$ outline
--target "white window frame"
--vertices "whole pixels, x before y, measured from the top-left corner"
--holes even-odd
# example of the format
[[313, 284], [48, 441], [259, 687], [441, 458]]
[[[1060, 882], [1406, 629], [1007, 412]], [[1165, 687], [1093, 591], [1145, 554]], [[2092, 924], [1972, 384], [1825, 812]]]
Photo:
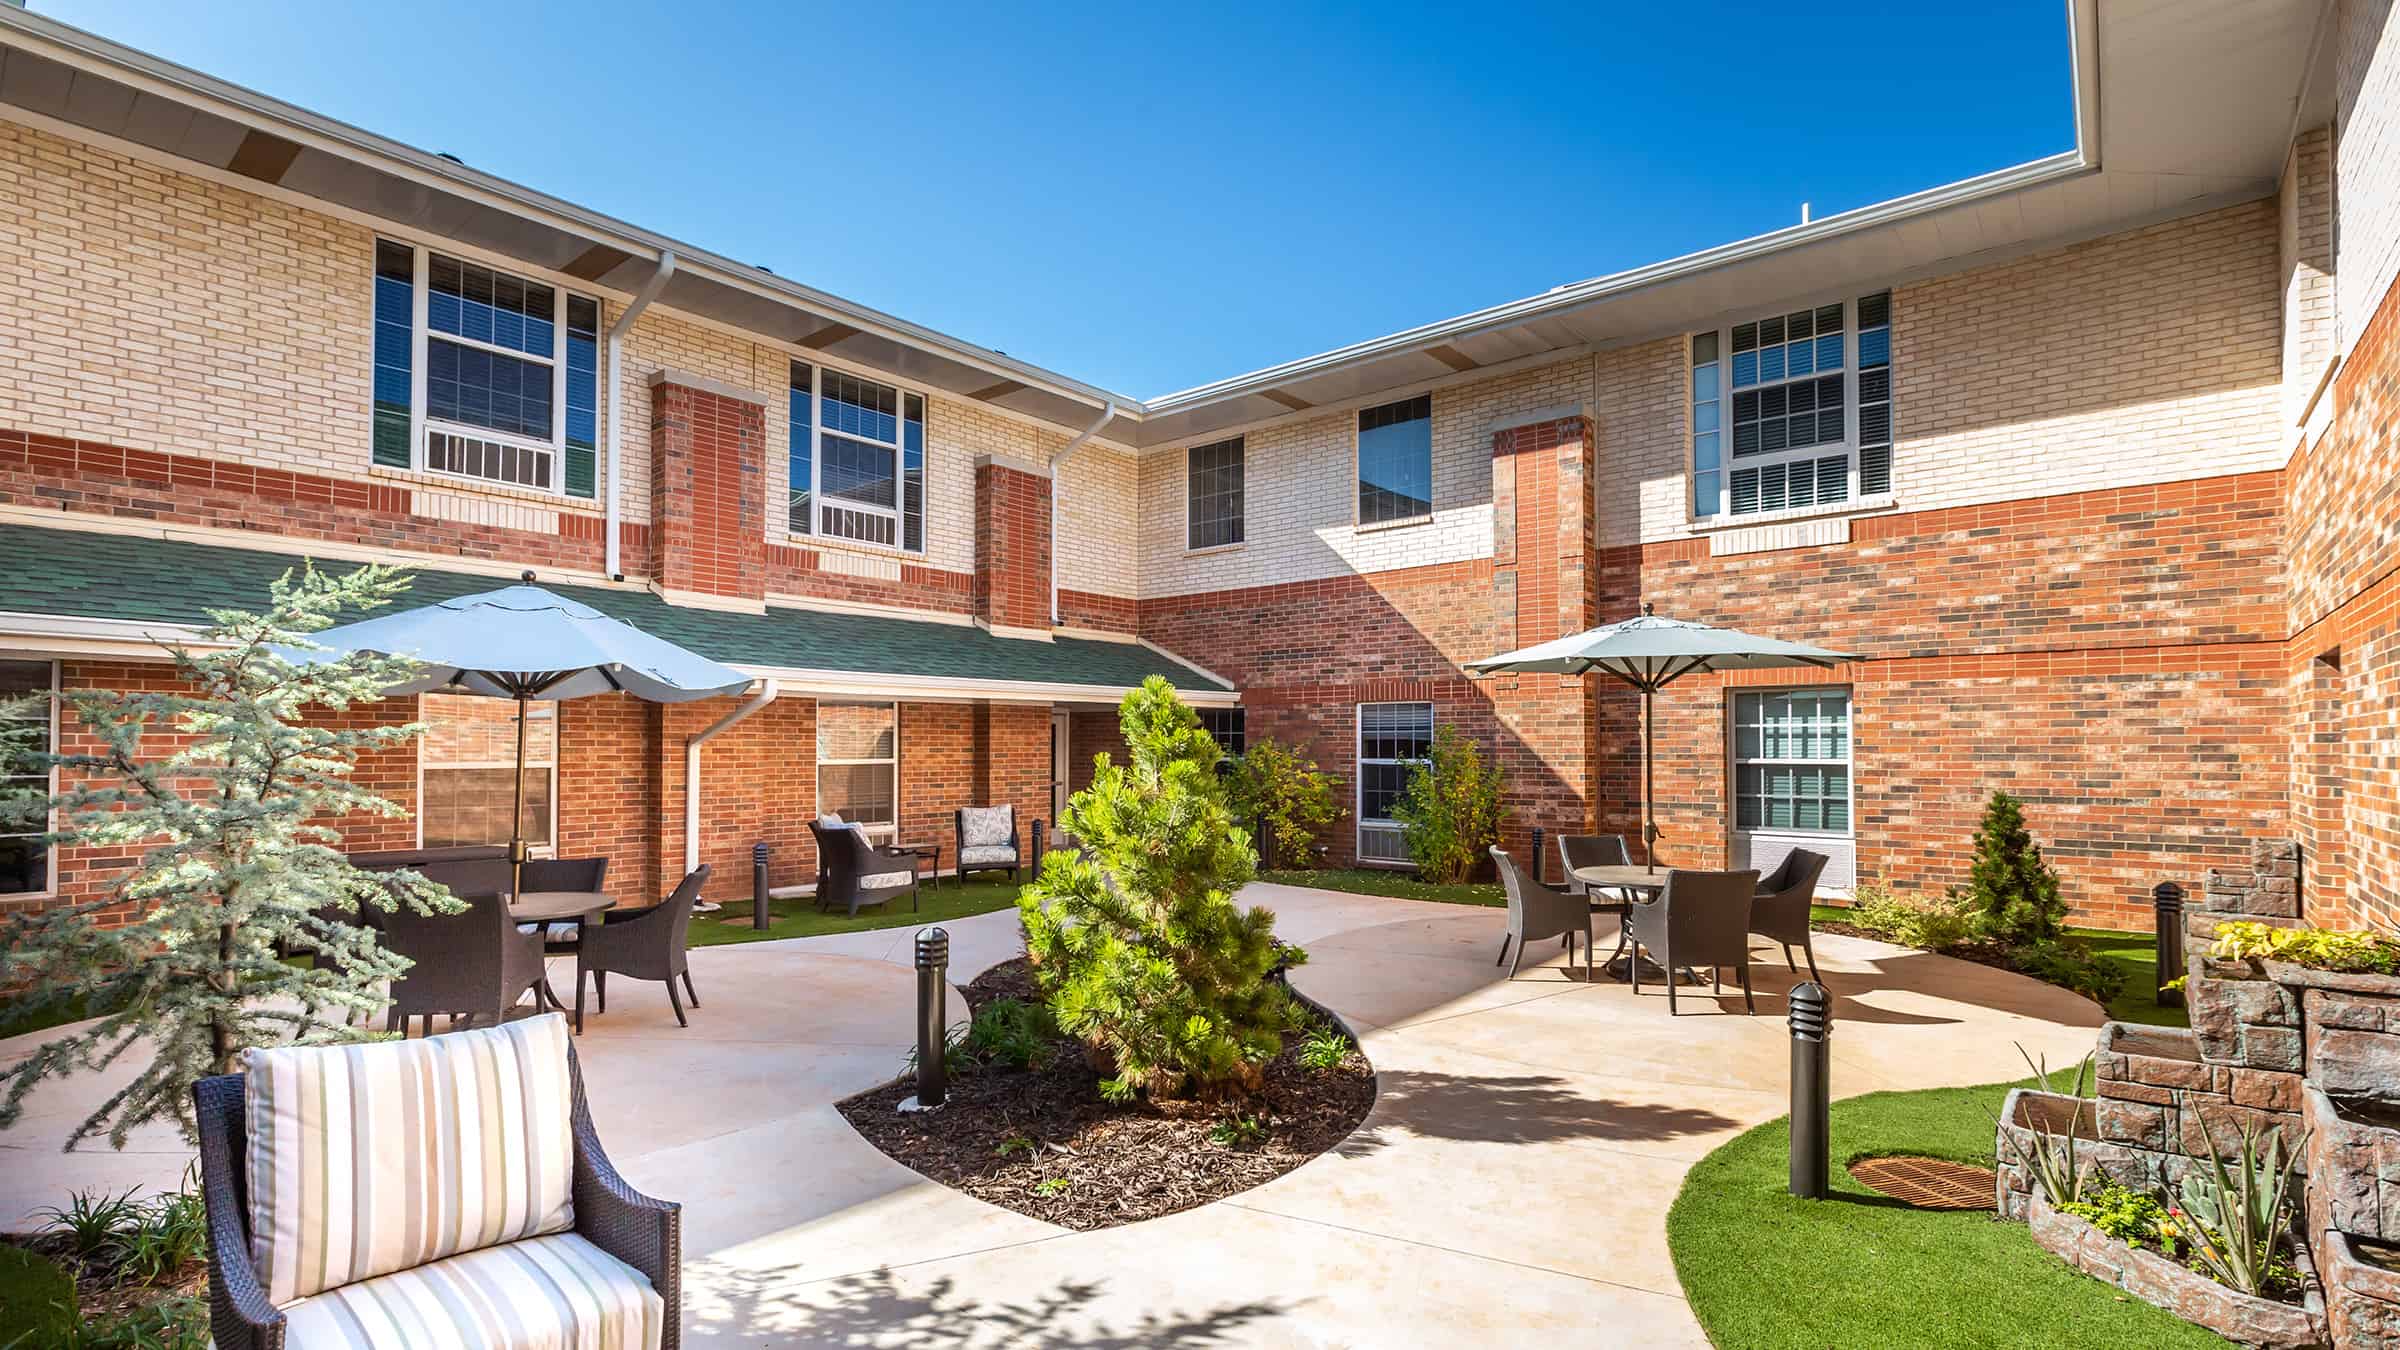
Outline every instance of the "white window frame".
[[[559, 843], [560, 785], [558, 773], [560, 714], [556, 701], [541, 700], [531, 706], [547, 707], [552, 724], [551, 759], [546, 762], [529, 759], [526, 768], [529, 776], [538, 769], [549, 774], [547, 844], [528, 845], [532, 856], [557, 856]], [[515, 769], [514, 759], [428, 764], [424, 740], [420, 738], [416, 757], [416, 809], [414, 815], [416, 847], [425, 848], [425, 784], [427, 771]], [[424, 700], [429, 695], [419, 694], [418, 722], [431, 722]], [[447, 697], [475, 697], [468, 695], [443, 695]]]
[[889, 708], [892, 721], [892, 754], [887, 758], [825, 759], [821, 727], [817, 733], [814, 751], [816, 757], [817, 815], [828, 814], [824, 790], [825, 777], [821, 770], [826, 766], [847, 767], [889, 765], [892, 777], [893, 820], [889, 824], [855, 821], [844, 815], [843, 822], [857, 825], [871, 841], [895, 842], [905, 808], [901, 795], [902, 783], [900, 772], [902, 748], [901, 704], [895, 700], [819, 700], [819, 709], [828, 706], [848, 706]]
[[[430, 258], [437, 249], [386, 235], [386, 241], [412, 249], [411, 382], [410, 434], [411, 470], [447, 480], [566, 498], [568, 288], [442, 249], [442, 255], [458, 263], [500, 273], [529, 286], [547, 285], [553, 294], [553, 351], [546, 357], [448, 333], [430, 333]], [[436, 337], [445, 342], [551, 366], [552, 428], [548, 442], [429, 416], [427, 395], [429, 344]], [[549, 456], [550, 484], [545, 487], [435, 468], [430, 465], [430, 437], [435, 433], [487, 441]], [[601, 416], [613, 416], [616, 410], [603, 408]]]
[[[1209, 553], [1237, 549], [1247, 543], [1247, 510], [1249, 499], [1247, 487], [1247, 436], [1242, 434], [1184, 446], [1184, 463], [1182, 475], [1184, 516], [1186, 525], [1185, 552]], [[1209, 544], [1197, 544], [1192, 536], [1191, 495], [1191, 456], [1194, 451], [1214, 449], [1229, 443], [1236, 444], [1242, 480], [1240, 513], [1236, 517], [1240, 537], [1229, 541]]]
[[[58, 752], [61, 718], [61, 662], [55, 659], [12, 656], [3, 658], [12, 661], [41, 662], [49, 666], [48, 699], [48, 735], [44, 753]], [[27, 892], [0, 892], [0, 898], [13, 899], [51, 896], [56, 894], [58, 885], [59, 848], [53, 846], [45, 848], [43, 889]], [[47, 772], [46, 790], [54, 798], [58, 791], [58, 769], [54, 764]], [[56, 813], [54, 809], [45, 816], [45, 833], [56, 829]]]
[[[1832, 510], [1854, 507], [1861, 501], [1859, 300], [1889, 288], [1859, 287], [1860, 294], [1840, 296], [1822, 295], [1773, 307], [1770, 311], [1733, 313], [1717, 328], [1718, 406], [1718, 510], [1700, 514], [1695, 496], [1701, 469], [1697, 462], [1696, 400], [1691, 376], [1697, 365], [1692, 359], [1691, 337], [1710, 330], [1698, 329], [1684, 335], [1687, 484], [1685, 500], [1688, 521], [1718, 523], [1760, 516], [1774, 517], [1780, 510], [1822, 508]], [[1842, 306], [1844, 328], [1842, 386], [1845, 435], [1841, 441], [1736, 458], [1734, 452], [1733, 328], [1837, 303]], [[1737, 513], [1733, 509], [1734, 471], [1829, 457], [1837, 453], [1847, 457], [1846, 495], [1843, 501]], [[1821, 378], [1821, 373], [1803, 377], [1783, 377], [1777, 385]], [[1774, 386], [1758, 383], [1741, 392], [1754, 392]]]
[[[1353, 457], [1352, 485], [1348, 492], [1354, 530], [1371, 531], [1401, 528], [1428, 523], [1435, 519], [1439, 508], [1439, 495], [1437, 485], [1439, 448], [1434, 439], [1436, 390], [1428, 389], [1353, 408], [1349, 415]], [[1427, 507], [1423, 513], [1374, 521], [1365, 521], [1360, 506], [1359, 495], [1363, 480], [1363, 434], [1358, 425], [1359, 418], [1368, 412], [1402, 403], [1413, 402], [1421, 398], [1427, 401], [1428, 448]]]
[[[1855, 839], [1857, 827], [1856, 791], [1857, 783], [1857, 705], [1855, 688], [1839, 685], [1809, 685], [1771, 688], [1741, 688], [1729, 691], [1734, 696], [1728, 727], [1730, 809], [1728, 815], [1736, 834], [1796, 835], [1838, 839]], [[1740, 754], [1741, 700], [1797, 696], [1840, 695], [1846, 711], [1843, 759], [1839, 761], [1845, 776], [1844, 812], [1847, 825], [1840, 829], [1767, 824], [1743, 825], [1740, 820], [1741, 770], [1746, 766], [1822, 766], [1836, 763], [1829, 759], [1778, 757], [1743, 758]]]
[[1425, 763], [1423, 759], [1369, 758], [1365, 753], [1364, 711], [1369, 707], [1423, 706], [1427, 711], [1428, 747], [1440, 726], [1438, 708], [1430, 699], [1404, 699], [1354, 703], [1353, 775], [1354, 859], [1361, 867], [1405, 867], [1411, 865], [1407, 858], [1370, 858], [1365, 854], [1364, 843], [1369, 829], [1398, 831], [1401, 827], [1399, 822], [1383, 817], [1370, 818], [1365, 813], [1365, 767], [1370, 764], [1410, 765]]
[[[932, 531], [932, 398], [925, 390], [874, 374], [827, 362], [812, 352], [788, 357], [785, 413], [790, 437], [788, 364], [803, 364], [810, 368], [809, 485], [812, 533], [798, 536], [789, 531], [790, 498], [801, 489], [787, 481], [783, 534], [791, 538], [826, 542], [835, 546], [874, 550], [917, 559], [928, 555]], [[893, 452], [895, 471], [895, 506], [888, 510], [842, 499], [839, 509], [891, 520], [894, 541], [889, 544], [828, 532], [825, 525], [828, 500], [823, 488], [825, 421], [822, 387], [827, 370], [896, 391], [895, 440], [888, 443], [846, 431], [836, 435], [871, 445], [888, 445]], [[917, 397], [924, 411], [925, 442], [921, 467], [921, 529], [917, 548], [905, 546], [907, 399]]]

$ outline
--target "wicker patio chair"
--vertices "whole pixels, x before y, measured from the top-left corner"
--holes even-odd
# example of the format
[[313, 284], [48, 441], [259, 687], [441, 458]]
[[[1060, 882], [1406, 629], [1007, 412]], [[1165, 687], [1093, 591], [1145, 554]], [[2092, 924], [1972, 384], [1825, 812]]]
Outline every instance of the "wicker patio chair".
[[1012, 803], [995, 806], [958, 808], [954, 813], [954, 838], [956, 846], [957, 875], [962, 883], [970, 871], [1008, 871], [1013, 885], [1024, 862], [1020, 847], [1020, 835]]
[[913, 851], [871, 845], [860, 826], [841, 822], [836, 817], [808, 822], [818, 850], [817, 905], [821, 911], [843, 904], [852, 918], [861, 907], [881, 904], [904, 892], [912, 897], [912, 909], [919, 908], [917, 856]]
[[614, 915], [600, 925], [587, 924], [576, 949], [577, 969], [574, 1023], [578, 1035], [582, 1029], [586, 976], [590, 976], [597, 995], [599, 1012], [605, 1013], [605, 978], [613, 972], [635, 979], [664, 983], [679, 1026], [688, 1026], [688, 1019], [675, 985], [679, 978], [695, 1010], [700, 1006], [688, 969], [688, 935], [693, 909], [713, 869], [705, 863], [686, 876], [663, 902], [646, 910]]
[[[1496, 966], [1504, 959], [1509, 963], [1508, 978], [1513, 981], [1527, 943], [1554, 936], [1564, 936], [1571, 969], [1574, 935], [1580, 931], [1584, 939], [1587, 984], [1592, 980], [1594, 960], [1591, 909], [1584, 896], [1535, 881], [1502, 848], [1490, 848], [1508, 899], [1508, 928]], [[1511, 957], [1511, 943], [1515, 943], [1515, 956]]]
[[1748, 931], [1750, 906], [1759, 875], [1755, 870], [1717, 872], [1672, 870], [1658, 899], [1631, 903], [1627, 926], [1637, 950], [1630, 969], [1635, 994], [1639, 995], [1640, 950], [1647, 949], [1665, 970], [1670, 1016], [1676, 1013], [1676, 989], [1680, 970], [1687, 967], [1735, 968], [1748, 1013], [1756, 1013], [1749, 971]]
[[504, 1021], [509, 1009], [546, 977], [541, 933], [522, 931], [511, 921], [505, 897], [498, 894], [460, 896], [469, 907], [463, 913], [421, 914], [402, 904], [374, 919], [383, 946], [415, 963], [391, 985], [386, 1029], [406, 1033], [408, 1018], [421, 1016], [430, 1035], [432, 1015], [447, 1014], [455, 1019]]
[[[251, 1149], [246, 1075], [236, 1074], [200, 1079], [193, 1087], [202, 1189], [209, 1240], [209, 1291], [213, 1344], [221, 1350], [284, 1350], [290, 1328], [288, 1310], [272, 1303], [254, 1255], [249, 1168]], [[680, 1206], [643, 1195], [625, 1182], [612, 1166], [593, 1127], [579, 1066], [569, 1045], [566, 1050], [570, 1092], [572, 1233], [629, 1268], [655, 1290], [664, 1307], [656, 1342], [664, 1350], [680, 1350]], [[537, 1322], [526, 1330], [553, 1343], [576, 1343], [571, 1328], [547, 1328]], [[540, 1304], [517, 1310], [526, 1317], [539, 1317]], [[325, 1304], [338, 1299], [338, 1289], [313, 1300]], [[357, 1053], [378, 1054], [383, 1047], [367, 1046]]]
[[1814, 957], [1811, 936], [1811, 913], [1816, 887], [1829, 860], [1828, 856], [1798, 847], [1788, 852], [1777, 868], [1758, 883], [1751, 910], [1748, 932], [1781, 943], [1788, 967], [1796, 972], [1791, 946], [1796, 942], [1805, 954], [1812, 979], [1822, 983]]
[[1624, 954], [1629, 941], [1624, 923], [1632, 899], [1628, 893], [1616, 888], [1597, 888], [1573, 878], [1575, 869], [1581, 867], [1630, 865], [1630, 855], [1623, 835], [1562, 835], [1556, 837], [1569, 891], [1585, 897], [1593, 913], [1613, 915], [1619, 922], [1618, 944], [1607, 964], [1611, 965]]

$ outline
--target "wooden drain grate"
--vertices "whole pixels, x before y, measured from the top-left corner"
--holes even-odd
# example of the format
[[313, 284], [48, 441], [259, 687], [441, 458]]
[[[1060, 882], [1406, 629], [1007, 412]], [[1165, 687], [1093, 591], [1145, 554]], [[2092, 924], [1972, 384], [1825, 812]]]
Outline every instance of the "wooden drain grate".
[[1881, 1193], [1918, 1208], [1952, 1210], [1987, 1210], [1995, 1208], [1996, 1175], [1991, 1169], [1931, 1158], [1902, 1156], [1865, 1159], [1849, 1168], [1855, 1179]]

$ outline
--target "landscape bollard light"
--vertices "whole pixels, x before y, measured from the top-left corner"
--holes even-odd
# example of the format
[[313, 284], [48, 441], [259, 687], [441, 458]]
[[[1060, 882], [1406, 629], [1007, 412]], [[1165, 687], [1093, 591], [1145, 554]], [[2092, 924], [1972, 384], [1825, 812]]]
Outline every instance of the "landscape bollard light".
[[949, 950], [949, 937], [943, 928], [936, 926], [917, 931], [914, 947], [917, 976], [917, 1093], [899, 1104], [902, 1111], [925, 1111], [940, 1107], [946, 1101], [946, 1066], [944, 1060], [946, 1024], [946, 972]]
[[764, 931], [770, 926], [768, 872], [768, 847], [765, 842], [755, 843], [752, 851], [753, 873], [753, 931]]
[[1831, 1027], [1831, 996], [1823, 985], [1811, 980], [1793, 987], [1788, 997], [1788, 1019], [1791, 1037], [1789, 1190], [1794, 1196], [1822, 1200], [1828, 1192], [1829, 1162], [1829, 1038]]
[[1545, 833], [1543, 827], [1535, 826], [1531, 832], [1530, 850], [1534, 866], [1534, 875], [1537, 882], [1546, 884], [1546, 861], [1543, 851], [1543, 846]]
[[2163, 1008], [2180, 1008], [2186, 1005], [2181, 986], [2169, 987], [2186, 975], [2183, 907], [2185, 895], [2183, 889], [2172, 880], [2157, 885], [2153, 892], [2155, 915], [2157, 1004]]
[[[1043, 819], [1035, 818], [1031, 823], [1031, 854], [1037, 875], [1045, 847], [1045, 827]], [[963, 880], [963, 869], [961, 875]]]

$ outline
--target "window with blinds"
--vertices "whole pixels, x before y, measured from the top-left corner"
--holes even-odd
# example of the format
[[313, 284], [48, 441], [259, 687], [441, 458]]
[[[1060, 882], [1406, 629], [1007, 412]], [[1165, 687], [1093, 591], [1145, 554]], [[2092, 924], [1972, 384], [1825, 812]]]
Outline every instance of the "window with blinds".
[[1752, 514], [1838, 503], [1890, 492], [1893, 431], [1889, 292], [1766, 316], [1691, 337], [1690, 370], [1692, 513], [1697, 517]]

